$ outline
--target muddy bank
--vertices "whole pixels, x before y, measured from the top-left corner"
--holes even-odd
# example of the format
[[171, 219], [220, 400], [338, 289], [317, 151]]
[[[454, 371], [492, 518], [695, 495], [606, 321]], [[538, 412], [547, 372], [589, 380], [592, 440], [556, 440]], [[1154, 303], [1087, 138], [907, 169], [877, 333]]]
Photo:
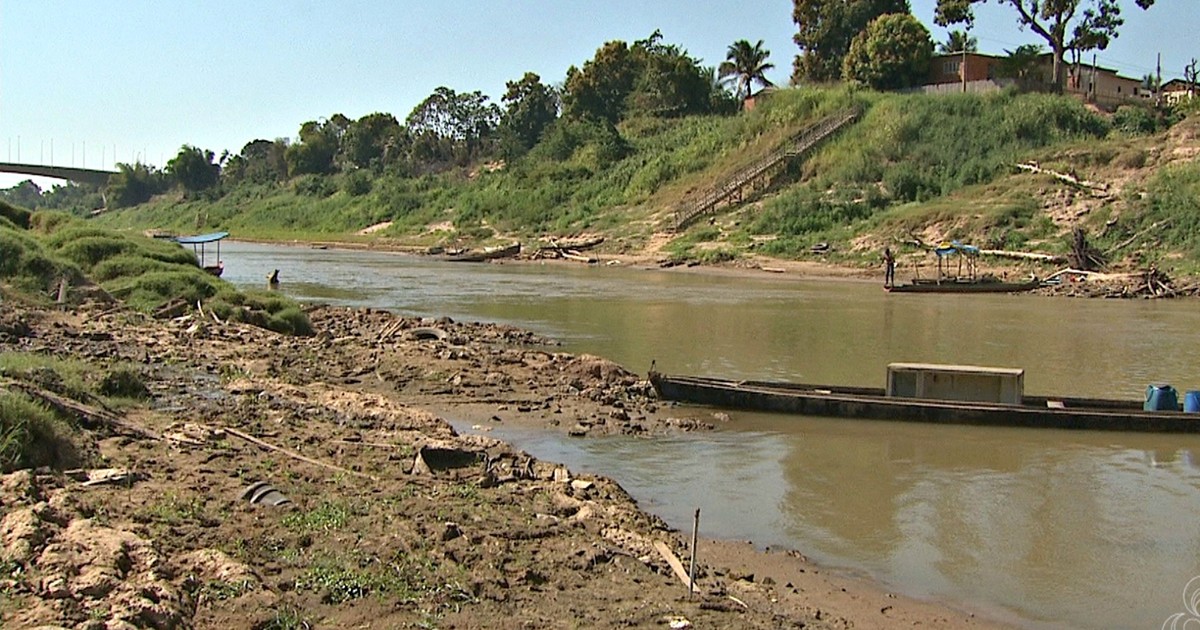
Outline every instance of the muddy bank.
[[0, 613], [5, 627], [133, 628], [474, 627], [891, 627], [898, 623], [949, 628], [983, 625], [966, 613], [896, 597], [861, 581], [806, 582], [825, 573], [796, 554], [762, 554], [746, 549], [731, 558], [705, 549], [698, 572], [698, 594], [691, 598], [667, 559], [688, 554], [684, 538], [644, 511], [612, 480], [576, 474], [483, 436], [461, 436], [428, 408], [468, 408], [483, 422], [524, 422], [583, 436], [704, 430], [706, 420], [665, 415], [642, 378], [602, 358], [559, 353], [554, 342], [511, 327], [397, 317], [382, 311], [317, 308], [310, 313], [317, 336], [298, 339], [198, 315], [161, 321], [125, 311], [25, 312], [4, 304], [0, 350], [53, 355], [89, 362], [97, 376], [120, 364], [135, 370], [151, 394], [146, 402], [113, 407], [95, 398], [73, 399], [50, 378], [0, 383], [0, 388], [62, 403], [77, 417], [85, 461], [78, 471], [19, 471], [4, 477], [0, 506]]

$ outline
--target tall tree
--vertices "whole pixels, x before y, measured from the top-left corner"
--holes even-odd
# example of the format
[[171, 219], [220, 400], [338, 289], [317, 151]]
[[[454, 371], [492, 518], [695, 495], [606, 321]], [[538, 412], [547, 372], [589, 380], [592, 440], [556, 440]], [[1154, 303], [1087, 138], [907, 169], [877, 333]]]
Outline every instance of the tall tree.
[[340, 114], [335, 114], [331, 119], [305, 122], [301, 127], [298, 142], [287, 147], [285, 155], [289, 175], [310, 174], [325, 174], [333, 171], [333, 159], [338, 150], [341, 138], [349, 124], [349, 119]]
[[390, 148], [393, 153], [398, 143], [397, 141], [403, 130], [396, 118], [392, 114], [376, 112], [362, 117], [350, 123], [341, 141], [340, 158], [345, 163], [353, 167], [381, 169], [385, 162]]
[[[1091, 50], [1105, 50], [1112, 39], [1117, 37], [1119, 27], [1123, 25], [1118, 0], [994, 0], [1017, 11], [1019, 26], [1029, 28], [1047, 43], [1053, 56], [1051, 81], [1057, 90], [1062, 88], [1064, 76], [1063, 71], [1065, 56], [1072, 53], [1076, 62], [1082, 53]], [[935, 21], [938, 25], [965, 24], [969, 26], [974, 23], [974, 5], [988, 0], [937, 0]], [[1155, 0], [1134, 0], [1137, 6], [1145, 10], [1153, 5]]]
[[486, 142], [492, 138], [499, 122], [501, 110], [479, 91], [461, 94], [443, 86], [438, 88], [411, 112], [405, 122], [430, 159], [453, 160], [464, 163], [479, 156]]
[[876, 89], [897, 89], [909, 87], [920, 83], [927, 73], [934, 46], [929, 32], [922, 23], [910, 14], [887, 14], [879, 17], [872, 21], [864, 31], [855, 37], [844, 60], [844, 78], [864, 83]]
[[794, 60], [792, 83], [834, 81], [842, 76], [843, 60], [854, 37], [865, 29], [870, 22], [881, 15], [911, 12], [908, 0], [793, 0], [793, 21], [798, 25], [798, 31], [792, 38], [802, 51]]
[[632, 90], [636, 76], [628, 45], [622, 41], [612, 41], [604, 44], [592, 59], [584, 63], [581, 69], [572, 66], [568, 69], [564, 88], [563, 101], [564, 115], [576, 119], [593, 119], [615, 124], [623, 117], [627, 98]]
[[720, 64], [718, 72], [723, 81], [735, 83], [734, 95], [743, 100], [749, 97], [752, 91], [753, 83], [757, 82], [765, 87], [774, 85], [765, 76], [766, 71], [773, 69], [775, 65], [766, 61], [770, 55], [770, 51], [763, 48], [763, 39], [752, 46], [747, 39], [736, 41], [728, 47], [726, 61]]
[[166, 173], [185, 189], [191, 192], [198, 192], [212, 187], [218, 182], [220, 174], [220, 166], [214, 162], [214, 153], [210, 150], [202, 150], [194, 146], [184, 145], [176, 156], [166, 164]]
[[540, 76], [528, 71], [520, 80], [506, 82], [506, 93], [501, 99], [506, 107], [500, 123], [503, 147], [506, 156], [511, 157], [525, 153], [539, 141], [547, 128], [559, 117], [560, 99], [555, 89], [542, 83]]
[[969, 36], [967, 32], [960, 30], [949, 31], [947, 40], [938, 45], [938, 52], [942, 54], [948, 54], [977, 51], [977, 38]]
[[678, 45], [662, 43], [662, 31], [656, 30], [648, 39], [635, 41], [631, 49], [631, 58], [634, 64], [635, 78], [630, 94], [626, 97], [626, 109], [628, 113], [667, 117], [706, 113], [711, 111], [711, 85], [708, 71], [701, 66], [699, 60], [692, 57]]

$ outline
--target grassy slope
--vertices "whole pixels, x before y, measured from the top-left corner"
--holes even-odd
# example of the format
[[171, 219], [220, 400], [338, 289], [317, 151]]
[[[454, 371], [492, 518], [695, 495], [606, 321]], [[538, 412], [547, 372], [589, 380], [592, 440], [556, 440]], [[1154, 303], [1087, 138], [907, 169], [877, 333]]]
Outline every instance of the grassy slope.
[[[240, 236], [286, 239], [356, 239], [355, 231], [385, 220], [395, 223], [379, 235], [416, 246], [457, 240], [494, 241], [552, 233], [602, 232], [623, 251], [639, 252], [688, 196], [768, 154], [787, 138], [824, 115], [854, 105], [865, 111], [859, 122], [826, 145], [761, 202], [727, 210], [709, 225], [697, 225], [666, 247], [673, 256], [715, 261], [740, 256], [750, 250], [784, 258], [801, 257], [817, 241], [834, 244], [833, 259], [850, 264], [872, 258], [882, 244], [900, 242], [915, 234], [927, 240], [959, 238], [990, 247], [1064, 251], [1071, 226], [1079, 222], [1101, 246], [1113, 246], [1171, 215], [1170, 229], [1145, 247], [1135, 244], [1115, 253], [1136, 263], [1157, 262], [1191, 272], [1199, 267], [1200, 249], [1192, 240], [1199, 218], [1196, 163], [1173, 159], [1158, 148], [1170, 142], [1195, 142], [1194, 119], [1183, 122], [1172, 135], [1132, 138], [1113, 131], [1110, 122], [1069, 98], [1040, 95], [895, 95], [840, 88], [783, 90], [754, 111], [739, 116], [626, 121], [619, 139], [586, 125], [567, 126], [550, 135], [524, 159], [493, 172], [453, 173], [414, 179], [377, 177], [367, 191], [351, 182], [352, 176], [305, 177], [277, 187], [245, 187], [214, 201], [184, 201], [170, 195], [138, 208], [110, 213], [100, 221], [119, 228], [228, 229]], [[1091, 198], [1047, 176], [1016, 174], [1013, 164], [1025, 160], [1115, 184], [1108, 198]], [[457, 231], [430, 231], [428, 227], [452, 221]]]

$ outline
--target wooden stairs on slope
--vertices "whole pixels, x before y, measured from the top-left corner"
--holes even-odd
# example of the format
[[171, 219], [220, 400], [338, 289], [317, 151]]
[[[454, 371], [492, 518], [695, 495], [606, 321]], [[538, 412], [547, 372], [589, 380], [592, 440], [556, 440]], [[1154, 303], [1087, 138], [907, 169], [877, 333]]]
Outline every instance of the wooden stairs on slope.
[[699, 218], [714, 213], [720, 207], [746, 201], [749, 193], [764, 190], [773, 178], [791, 161], [806, 155], [822, 142], [855, 120], [859, 114], [858, 109], [849, 109], [832, 115], [807, 127], [787, 141], [782, 147], [766, 157], [737, 172], [717, 185], [701, 192], [674, 213], [673, 231], [679, 232]]

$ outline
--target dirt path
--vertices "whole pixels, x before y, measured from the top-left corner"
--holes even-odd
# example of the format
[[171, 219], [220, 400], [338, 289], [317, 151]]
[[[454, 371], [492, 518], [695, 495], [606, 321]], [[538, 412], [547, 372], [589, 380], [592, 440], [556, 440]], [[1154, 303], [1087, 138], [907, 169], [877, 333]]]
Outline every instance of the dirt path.
[[686, 556], [685, 539], [646, 513], [611, 479], [578, 475], [483, 436], [461, 436], [427, 409], [449, 405], [581, 435], [703, 430], [703, 421], [663, 416], [643, 380], [605, 359], [557, 353], [552, 342], [513, 328], [397, 317], [382, 311], [317, 308], [310, 313], [318, 336], [289, 339], [260, 329], [194, 317], [162, 322], [125, 312], [50, 313], [9, 311], [0, 333], [0, 350], [68, 356], [93, 363], [98, 374], [117, 364], [134, 366], [151, 389], [152, 402], [115, 413], [137, 431], [85, 429], [76, 437], [96, 452], [86, 469], [114, 469], [103, 474], [19, 471], [4, 477], [0, 506], [0, 614], [4, 627], [139, 628], [293, 628], [318, 627], [561, 628], [565, 627], [830, 628], [894, 627], [895, 622], [936, 628], [991, 627], [960, 611], [892, 596], [866, 582], [833, 580], [797, 554], [761, 553], [742, 547], [705, 544], [696, 597], [690, 597], [659, 548]]

